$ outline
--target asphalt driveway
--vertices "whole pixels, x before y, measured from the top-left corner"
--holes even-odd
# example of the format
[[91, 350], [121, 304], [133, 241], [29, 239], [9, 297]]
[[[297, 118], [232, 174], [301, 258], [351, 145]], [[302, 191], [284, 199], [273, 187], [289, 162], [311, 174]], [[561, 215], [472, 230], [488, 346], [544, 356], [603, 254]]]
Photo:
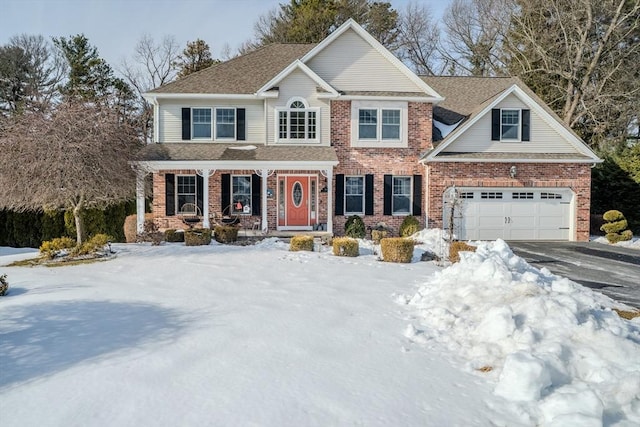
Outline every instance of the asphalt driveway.
[[545, 267], [553, 273], [566, 277], [585, 286], [595, 289], [616, 300], [640, 309], [640, 250], [605, 245], [599, 243], [577, 242], [508, 242], [514, 253], [523, 258], [532, 265], [540, 268]]

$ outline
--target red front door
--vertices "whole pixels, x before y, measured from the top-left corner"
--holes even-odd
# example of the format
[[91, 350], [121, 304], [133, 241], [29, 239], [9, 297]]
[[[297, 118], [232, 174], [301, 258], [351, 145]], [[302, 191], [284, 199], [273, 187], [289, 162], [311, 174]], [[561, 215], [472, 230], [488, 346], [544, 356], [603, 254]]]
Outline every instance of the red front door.
[[287, 211], [287, 226], [309, 226], [309, 176], [288, 176], [286, 180], [286, 185], [285, 196]]

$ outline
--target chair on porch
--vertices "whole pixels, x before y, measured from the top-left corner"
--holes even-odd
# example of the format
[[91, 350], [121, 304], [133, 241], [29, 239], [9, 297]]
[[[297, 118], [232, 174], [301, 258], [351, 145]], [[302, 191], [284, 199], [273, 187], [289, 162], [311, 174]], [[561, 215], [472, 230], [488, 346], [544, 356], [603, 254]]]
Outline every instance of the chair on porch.
[[179, 214], [183, 223], [187, 225], [189, 228], [193, 228], [195, 224], [201, 221], [202, 215], [200, 209], [196, 204], [192, 203], [185, 203], [181, 208]]
[[234, 213], [231, 205], [230, 205], [223, 209], [221, 216], [215, 213], [210, 217], [211, 224], [223, 226], [236, 225], [240, 224], [240, 214]]

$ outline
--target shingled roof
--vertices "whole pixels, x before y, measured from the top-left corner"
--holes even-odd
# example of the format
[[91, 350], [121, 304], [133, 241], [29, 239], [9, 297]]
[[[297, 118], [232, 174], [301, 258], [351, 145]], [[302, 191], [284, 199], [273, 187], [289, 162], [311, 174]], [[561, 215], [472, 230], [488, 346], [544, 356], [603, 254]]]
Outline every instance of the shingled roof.
[[294, 61], [302, 57], [317, 44], [270, 44], [249, 53], [215, 65], [150, 91], [149, 94], [177, 93], [196, 94], [253, 94]]

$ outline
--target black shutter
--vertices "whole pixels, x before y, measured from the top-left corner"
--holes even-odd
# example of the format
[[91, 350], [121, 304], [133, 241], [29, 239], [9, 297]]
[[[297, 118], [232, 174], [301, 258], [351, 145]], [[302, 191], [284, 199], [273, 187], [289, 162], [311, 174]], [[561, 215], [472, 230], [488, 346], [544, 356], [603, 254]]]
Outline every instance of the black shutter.
[[392, 185], [393, 179], [392, 175], [384, 175], [384, 194], [383, 215], [392, 215], [392, 198], [393, 190]]
[[221, 208], [222, 212], [226, 214], [230, 213], [230, 210], [224, 210], [231, 205], [231, 174], [222, 174], [221, 179]]
[[335, 177], [335, 215], [344, 215], [344, 174], [336, 174]]
[[365, 215], [374, 215], [374, 175], [368, 173], [365, 177]]
[[522, 112], [522, 131], [521, 140], [524, 141], [530, 141], [530, 110], [528, 109], [523, 109]]
[[422, 175], [413, 175], [413, 201], [412, 216], [421, 216], [422, 214], [421, 208], [422, 204]]
[[236, 140], [246, 140], [246, 110], [243, 108], [237, 108], [236, 111]]
[[175, 174], [165, 174], [165, 196], [166, 216], [171, 216], [175, 215]]
[[500, 109], [492, 109], [492, 131], [491, 140], [494, 141], [498, 141], [500, 140], [501, 116]]
[[191, 109], [189, 108], [182, 108], [182, 140], [190, 140], [191, 138]]
[[201, 215], [204, 211], [203, 206], [203, 195], [204, 181], [202, 176], [198, 175], [196, 175], [196, 203]]
[[261, 177], [256, 174], [252, 174], [252, 179], [251, 183], [252, 189], [252, 215], [261, 215]]

